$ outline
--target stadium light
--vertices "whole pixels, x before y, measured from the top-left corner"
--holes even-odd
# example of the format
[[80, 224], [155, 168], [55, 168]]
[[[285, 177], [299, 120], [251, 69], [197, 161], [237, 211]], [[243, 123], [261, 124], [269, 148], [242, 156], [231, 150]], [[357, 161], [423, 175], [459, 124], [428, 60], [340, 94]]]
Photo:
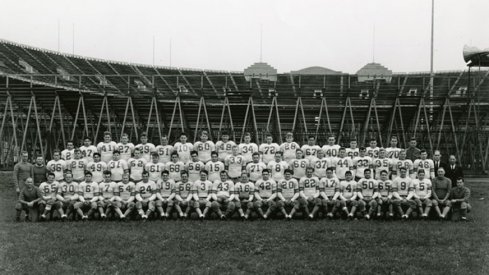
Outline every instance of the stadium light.
[[273, 88], [269, 88], [268, 91], [268, 96], [271, 97], [276, 97], [278, 96], [278, 92], [274, 89]]
[[323, 90], [321, 89], [315, 89], [313, 93], [313, 98], [322, 98], [323, 96]]

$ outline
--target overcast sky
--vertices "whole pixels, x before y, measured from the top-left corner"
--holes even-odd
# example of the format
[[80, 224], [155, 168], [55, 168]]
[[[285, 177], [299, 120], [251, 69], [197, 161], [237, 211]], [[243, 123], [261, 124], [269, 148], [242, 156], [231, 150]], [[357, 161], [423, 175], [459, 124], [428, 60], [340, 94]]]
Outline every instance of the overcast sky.
[[[73, 23], [75, 28], [74, 54], [112, 60], [153, 64], [153, 37], [155, 37], [155, 65], [170, 66], [170, 39], [171, 43], [171, 65], [179, 67], [222, 70], [241, 71], [260, 59], [260, 29], [263, 28], [263, 61], [277, 68], [280, 73], [312, 66], [320, 66], [353, 74], [364, 65], [374, 59], [395, 72], [429, 71], [431, 0], [341, 0], [331, 1], [237, 0], [233, 1], [215, 0], [134, 1], [124, 0], [113, 1], [87, 0], [70, 1], [62, 0], [1, 0], [0, 38], [52, 50], [58, 50], [58, 21], [60, 26], [60, 51], [71, 53], [73, 49]], [[489, 0], [435, 0], [435, 70], [460, 70], [465, 68], [462, 56], [463, 45], [467, 44], [489, 49]]]

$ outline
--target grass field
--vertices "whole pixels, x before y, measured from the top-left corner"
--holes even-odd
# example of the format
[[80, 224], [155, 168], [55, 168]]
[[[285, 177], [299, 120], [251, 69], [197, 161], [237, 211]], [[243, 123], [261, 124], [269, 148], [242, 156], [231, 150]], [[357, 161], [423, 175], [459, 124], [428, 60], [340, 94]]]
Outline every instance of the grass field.
[[323, 220], [314, 222], [299, 220], [289, 222], [276, 220], [247, 222], [235, 221], [206, 221], [202, 223], [195, 221], [173, 221], [131, 222], [127, 223], [90, 221], [85, 223], [76, 222], [14, 223], [15, 193], [8, 174], [0, 174], [0, 274], [30, 274], [34, 273], [61, 274], [81, 273], [86, 274], [123, 274], [152, 272], [169, 273], [302, 273], [413, 274], [489, 274], [489, 179], [479, 180], [469, 180], [468, 185], [472, 190], [473, 211], [469, 214], [470, 222], [409, 221], [402, 222]]

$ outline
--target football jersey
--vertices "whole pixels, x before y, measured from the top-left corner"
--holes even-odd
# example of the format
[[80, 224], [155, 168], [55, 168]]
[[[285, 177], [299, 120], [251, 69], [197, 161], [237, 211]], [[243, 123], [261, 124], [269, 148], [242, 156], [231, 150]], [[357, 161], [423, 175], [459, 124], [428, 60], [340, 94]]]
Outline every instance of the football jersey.
[[240, 143], [238, 146], [241, 154], [244, 158], [246, 163], [247, 162], [251, 162], [252, 160], [252, 154], [256, 152], [259, 152], [257, 144], [253, 143]]
[[211, 181], [207, 180], [203, 181], [200, 180], [196, 180], [193, 185], [193, 191], [197, 193], [200, 199], [204, 199], [208, 197], [208, 195], [212, 193], [213, 191], [213, 185]]
[[108, 143], [102, 142], [98, 143], [97, 148], [98, 151], [101, 155], [101, 160], [107, 163], [111, 160], [113, 159], [113, 150], [114, 152], [117, 148], [117, 146], [116, 142], [112, 141]]
[[245, 161], [243, 156], [241, 155], [230, 155], [226, 160], [226, 164], [228, 168], [228, 174], [230, 178], [237, 178], [241, 176], [241, 174], [244, 164], [245, 166]]
[[305, 144], [307, 145], [303, 145], [301, 149], [303, 151], [304, 155], [305, 158], [309, 160], [313, 159], [313, 158], [317, 157], [317, 150], [318, 152], [321, 148], [320, 146], [316, 145], [312, 145]]
[[184, 200], [187, 198], [191, 191], [193, 184], [194, 183], [188, 182], [190, 181], [184, 182], [181, 181], [177, 183], [177, 189], [176, 187], [177, 195], [178, 193], [183, 200]]
[[355, 172], [355, 176], [360, 178], [364, 178], [364, 171], [372, 166], [372, 158], [368, 156], [364, 156], [364, 157], [359, 156], [354, 159], [353, 160], [353, 164], [356, 168]]
[[167, 181], [160, 180], [156, 183], [157, 185], [157, 189], [161, 190], [160, 191], [161, 196], [164, 198], [168, 198], [171, 194], [173, 192], [175, 192], [176, 185], [174, 181], [172, 179], [168, 179]]
[[165, 167], [169, 172], [169, 177], [175, 181], [180, 181], [181, 179], [181, 171], [184, 171], [185, 169], [185, 164], [181, 161], [177, 161], [176, 163], [171, 161], [171, 162], [166, 163]]
[[379, 192], [381, 196], [386, 197], [387, 197], [392, 187], [392, 182], [389, 180], [384, 181], [380, 180], [377, 181], [378, 188], [378, 192]]
[[284, 173], [288, 166], [287, 162], [283, 161], [275, 162], [277, 161], [273, 160], [268, 163], [267, 167], [271, 172], [272, 179], [273, 179], [276, 181], [278, 181], [284, 178]]
[[311, 197], [316, 193], [319, 188], [319, 179], [315, 176], [310, 177], [310, 178], [306, 176], [307, 177], [302, 177], [299, 182], [299, 188], [303, 190], [306, 197]]
[[53, 183], [44, 182], [40, 184], [39, 189], [44, 197], [48, 197], [55, 200], [56, 198], [56, 194], [58, 193], [59, 183], [56, 181], [51, 182]]
[[67, 169], [71, 171], [73, 175], [73, 179], [76, 181], [80, 181], [84, 180], [84, 175], [86, 168], [87, 164], [85, 160], [86, 159], [72, 159], [67, 162]]
[[224, 142], [221, 140], [216, 143], [216, 148], [218, 152], [218, 157], [220, 161], [224, 161], [225, 160], [227, 156], [232, 155], [232, 148], [237, 144], [233, 141], [230, 141]]
[[134, 149], [135, 147], [133, 143], [127, 143], [125, 144], [121, 143], [117, 143], [116, 147], [117, 149], [120, 153], [120, 159], [124, 160], [127, 162], [132, 156], [133, 151], [134, 153]]
[[154, 144], [150, 143], [146, 143], [144, 144], [139, 144], [135, 146], [135, 149], [140, 149], [141, 153], [141, 157], [145, 159], [148, 162], [152, 161], [151, 160], [151, 153], [155, 152], [156, 150], [156, 148]]
[[251, 182], [244, 183], [240, 182], [239, 182], [235, 184], [235, 192], [239, 197], [241, 199], [249, 199], [250, 196], [254, 194], [254, 184]]
[[220, 180], [220, 173], [221, 171], [225, 171], [225, 166], [223, 162], [219, 161], [216, 162], [210, 161], [206, 163], [205, 168], [209, 173], [208, 178], [211, 182], [212, 181]]
[[120, 183], [117, 183], [117, 191], [119, 194], [119, 196], [123, 201], [127, 201], [130, 197], [135, 195], [135, 185], [133, 182], [129, 182], [126, 184], [122, 182], [118, 182]]
[[155, 149], [159, 156], [159, 162], [165, 164], [171, 161], [171, 154], [174, 150], [173, 146], [171, 145], [157, 145]]
[[79, 184], [79, 193], [84, 199], [89, 200], [90, 200], [96, 196], [98, 196], [99, 191], [99, 187], [98, 183], [91, 181], [93, 182], [88, 183], [84, 181]]
[[228, 180], [224, 181], [224, 182], [220, 180], [216, 180], [213, 184], [213, 190], [215, 191], [218, 198], [229, 198], [231, 194], [234, 194], [234, 183], [232, 180]]
[[97, 152], [97, 147], [93, 146], [95, 145], [92, 145], [88, 146], [82, 146], [79, 148], [81, 152], [84, 159], [85, 159], [86, 163], [89, 163], [93, 161], [93, 154]]
[[295, 193], [299, 191], [299, 185], [297, 180], [293, 178], [289, 180], [284, 179], [279, 182], [278, 189], [282, 194], [285, 199], [291, 199], [295, 194]]
[[357, 183], [353, 180], [348, 181], [344, 180], [340, 182], [340, 189], [343, 197], [348, 200], [348, 199], [352, 198], [357, 188]]
[[378, 158], [379, 154], [380, 147], [379, 149], [379, 147], [375, 147], [373, 148], [369, 146], [369, 147], [366, 148], [366, 155], [367, 155], [373, 159], [376, 158]]
[[387, 157], [393, 159], [398, 159], [399, 157], [400, 151], [401, 153], [401, 148], [393, 147], [390, 147], [386, 148]]
[[431, 173], [434, 173], [434, 164], [433, 160], [429, 159], [421, 160], [423, 159], [416, 159], [413, 164], [414, 172], [417, 176], [417, 172], [419, 169], [423, 169], [425, 173], [425, 178], [430, 179], [431, 177]]
[[428, 195], [429, 191], [431, 194], [432, 185], [431, 180], [425, 178], [421, 181], [422, 180], [416, 179], [412, 180], [412, 189], [414, 190], [415, 194], [419, 196], [420, 198], [424, 198]]
[[112, 181], [108, 182], [102, 181], [104, 182], [99, 183], [99, 191], [104, 199], [109, 199], [113, 197], [115, 191], [116, 193], [117, 191], [117, 183], [116, 183]]
[[407, 177], [403, 178], [399, 177], [396, 177], [392, 182], [392, 191], [395, 192], [397, 191], [400, 196], [407, 196], [410, 188], [411, 188], [411, 184], [412, 182], [411, 178]]
[[46, 166], [49, 171], [55, 174], [55, 179], [56, 181], [60, 181], [64, 179], [64, 171], [66, 168], [66, 163], [65, 161], [60, 159], [61, 160], [55, 161], [57, 160], [50, 160], [47, 164]]
[[107, 167], [108, 170], [111, 171], [111, 179], [114, 181], [121, 181], [124, 173], [124, 171], [128, 170], [128, 165], [126, 161], [122, 159], [118, 160], [119, 161], [112, 160], [108, 162]]
[[156, 187], [155, 182], [149, 180], [146, 183], [142, 181], [138, 182], [135, 187], [135, 193], [140, 195], [142, 199], [146, 199], [152, 196], [152, 194], [156, 192]]
[[68, 200], [72, 200], [70, 199], [79, 192], [78, 187], [79, 186], [77, 182], [72, 182], [68, 183], [66, 182], [62, 182], [59, 184], [59, 188], [58, 192], [59, 194], [60, 192], [64, 199]]
[[200, 172], [203, 170], [205, 170], [205, 166], [203, 162], [202, 161], [198, 161], [194, 162], [195, 161], [191, 161], [187, 163], [187, 170], [189, 174], [189, 181], [194, 182], [200, 179]]
[[320, 191], [324, 191], [324, 192], [328, 197], [332, 198], [337, 191], [339, 187], [339, 181], [338, 179], [333, 177], [333, 178], [330, 179], [326, 177], [325, 177], [320, 180], [320, 184], [319, 185]]
[[322, 149], [324, 152], [326, 157], [332, 158], [333, 157], [337, 157], [339, 156], [339, 152], [340, 146], [336, 144], [334, 145], [324, 145], [322, 148]]
[[258, 192], [261, 198], [266, 199], [271, 198], [273, 192], [274, 194], [277, 190], [277, 184], [275, 180], [271, 179], [266, 180], [262, 179], [259, 179], [255, 184], [255, 192]]
[[103, 173], [106, 169], [107, 171], [107, 163], [100, 161], [98, 162], [92, 162], [87, 165], [87, 170], [91, 172], [92, 174], [92, 179], [93, 181], [98, 183], [102, 181], [103, 181]]
[[216, 147], [213, 141], [208, 141], [204, 142], [200, 141], [196, 141], [194, 145], [194, 150], [198, 152], [198, 159], [204, 163], [205, 163], [211, 160], [211, 152], [216, 150]]
[[165, 166], [164, 164], [159, 162], [155, 163], [151, 162], [146, 163], [145, 168], [146, 172], [147, 170], [149, 174], [149, 180], [156, 182], [159, 180], [161, 180], [161, 173], [165, 170]]
[[373, 160], [373, 166], [375, 170], [375, 179], [379, 180], [380, 178], [380, 173], [383, 171], [387, 171], [387, 175], [389, 175], [391, 164], [391, 162], [392, 160], [388, 158], [382, 158], [384, 159], [378, 158], [377, 158]]
[[297, 179], [301, 178], [301, 177], [305, 176], [306, 169], [310, 164], [309, 160], [307, 159], [294, 159], [289, 162], [289, 169], [290, 167], [293, 171], [293, 177]]
[[331, 163], [332, 167], [335, 167], [335, 171], [336, 177], [341, 180], [345, 179], [345, 173], [353, 168], [353, 161], [351, 158], [347, 157], [342, 158], [336, 157], [338, 158], [333, 158]]
[[316, 177], [321, 178], [326, 177], [326, 171], [329, 166], [333, 166], [331, 164], [331, 159], [326, 158], [318, 159], [316, 158], [312, 163], [311, 161], [311, 166], [314, 167], [314, 174]]
[[397, 172], [397, 176], [399, 176], [400, 173], [399, 170], [402, 166], [403, 167], [407, 169], [407, 174], [409, 175], [413, 169], [413, 162], [409, 159], [401, 160], [397, 159], [392, 162], [392, 166], [393, 170]]
[[193, 149], [193, 145], [191, 143], [187, 143], [183, 144], [181, 142], [177, 142], [174, 146], [174, 150], [178, 153], [180, 161], [184, 162], [182, 163], [187, 163], [189, 162], [191, 158], [190, 153]]
[[267, 168], [267, 165], [262, 162], [254, 163], [255, 162], [251, 162], [246, 165], [246, 170], [249, 174], [250, 175], [249, 177], [251, 181], [255, 182], [262, 178], [262, 171]]
[[353, 159], [358, 156], [359, 156], [359, 148], [351, 149], [353, 148], [346, 148], [346, 155], [351, 158]]
[[69, 149], [64, 149], [61, 153], [61, 159], [65, 160], [66, 161], [72, 160], [74, 157], [74, 149], [68, 150]]
[[259, 150], [262, 154], [262, 161], [266, 164], [267, 164], [275, 158], [275, 153], [281, 150], [278, 144], [276, 143], [266, 144], [268, 143], [264, 143], [259, 146]]
[[372, 197], [374, 193], [374, 190], [378, 189], [378, 187], [377, 180], [370, 178], [371, 179], [361, 178], [357, 184], [359, 190], [360, 189], [363, 196], [367, 198]]
[[280, 145], [280, 151], [284, 152], [283, 153], [283, 157], [286, 162], [296, 158], [296, 150], [301, 148], [300, 147], [296, 142], [285, 142]]
[[139, 159], [134, 158], [130, 158], [128, 162], [128, 167], [130, 171], [130, 176], [131, 180], [137, 181], [142, 180], [142, 173], [144, 170], [145, 166], [147, 162], [146, 159], [142, 158], [137, 158]]

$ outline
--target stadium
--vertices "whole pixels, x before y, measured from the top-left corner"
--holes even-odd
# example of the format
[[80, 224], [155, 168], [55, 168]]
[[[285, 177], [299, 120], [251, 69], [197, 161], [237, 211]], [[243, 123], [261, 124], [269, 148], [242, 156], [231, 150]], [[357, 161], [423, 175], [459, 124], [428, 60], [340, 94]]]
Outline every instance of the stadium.
[[[489, 51], [467, 46], [459, 49], [459, 55], [450, 58], [464, 60], [465, 69], [418, 72], [396, 72], [380, 62], [371, 61], [352, 72], [343, 72], [333, 67], [316, 65], [279, 72], [272, 62], [257, 61], [238, 71], [143, 64], [64, 52], [0, 37], [0, 236], [0, 274], [94, 274], [186, 273], [209, 274], [288, 273], [443, 274], [487, 274], [489, 270], [488, 202], [489, 142]], [[441, 163], [448, 163], [452, 155], [463, 169], [464, 183], [470, 190], [470, 212], [467, 220], [459, 222], [419, 216], [378, 219], [345, 217], [329, 220], [324, 212], [314, 219], [302, 214], [292, 220], [280, 214], [268, 219], [239, 219], [238, 215], [222, 220], [214, 213], [207, 219], [194, 216], [164, 219], [152, 218], [147, 222], [143, 212], [127, 223], [122, 219], [85, 218], [64, 220], [57, 217], [46, 222], [19, 222], [15, 216], [17, 201], [13, 170], [27, 152], [30, 161], [41, 155], [45, 161], [51, 160], [71, 142], [78, 148], [88, 138], [96, 145], [103, 142], [108, 132], [116, 143], [126, 134], [134, 145], [139, 144], [142, 136], [147, 136], [148, 142], [159, 145], [166, 136], [170, 145], [177, 143], [183, 132], [194, 145], [205, 132], [213, 143], [221, 140], [223, 133], [229, 134], [229, 139], [240, 145], [249, 134], [253, 143], [260, 145], [271, 135], [279, 146], [291, 132], [295, 142], [304, 146], [312, 136], [319, 146], [326, 145], [332, 136], [336, 144], [348, 149], [352, 140], [365, 147], [374, 139], [380, 148], [388, 148], [393, 137], [397, 138], [399, 148], [409, 148], [411, 139], [432, 158], [436, 151], [442, 153]]]

